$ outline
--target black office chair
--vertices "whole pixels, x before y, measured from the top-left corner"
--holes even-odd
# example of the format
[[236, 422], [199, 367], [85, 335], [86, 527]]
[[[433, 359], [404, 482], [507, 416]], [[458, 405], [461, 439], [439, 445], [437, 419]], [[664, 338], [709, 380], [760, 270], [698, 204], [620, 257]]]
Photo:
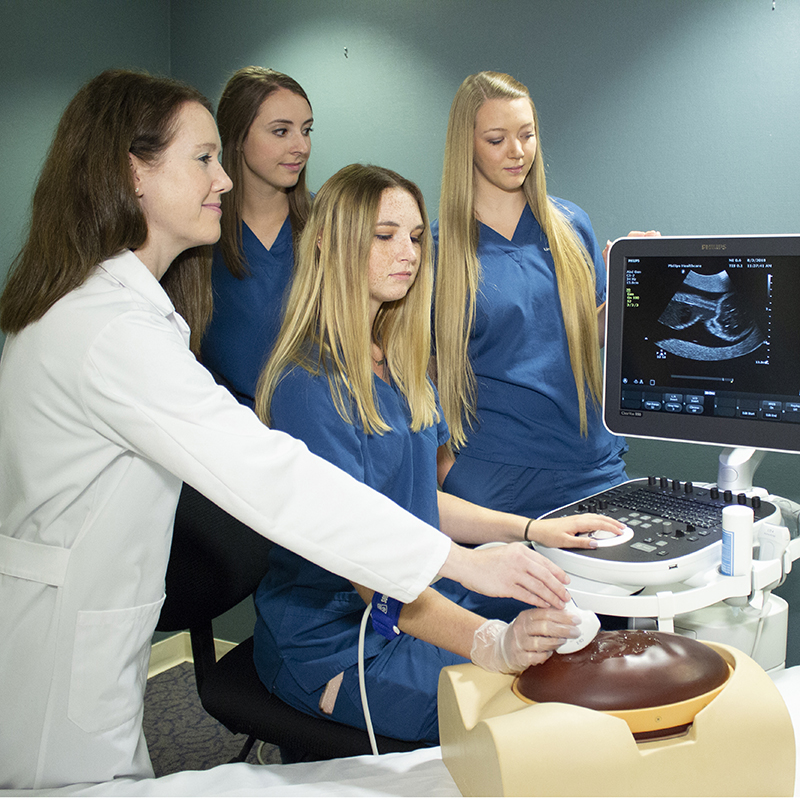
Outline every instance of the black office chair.
[[[234, 734], [246, 734], [248, 738], [236, 761], [245, 761], [256, 739], [279, 746], [282, 750], [304, 754], [304, 760], [320, 760], [372, 753], [367, 732], [329, 720], [316, 718], [292, 708], [270, 692], [259, 679], [253, 661], [253, 637], [249, 638], [216, 661], [212, 624], [213, 619], [241, 602], [256, 589], [267, 570], [271, 543], [225, 512], [188, 485], [184, 485], [177, 510], [171, 553], [166, 579], [166, 598], [157, 627], [159, 631], [189, 630], [198, 692], [204, 709]], [[379, 752], [409, 751], [426, 746], [424, 742], [411, 742], [376, 736]]]

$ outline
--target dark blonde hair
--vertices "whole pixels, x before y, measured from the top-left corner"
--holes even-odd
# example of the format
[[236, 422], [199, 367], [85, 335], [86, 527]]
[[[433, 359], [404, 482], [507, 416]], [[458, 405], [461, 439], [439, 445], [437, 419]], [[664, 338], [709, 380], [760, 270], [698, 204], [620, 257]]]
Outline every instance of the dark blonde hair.
[[[174, 138], [178, 115], [184, 103], [195, 102], [212, 112], [210, 102], [194, 88], [174, 80], [130, 71], [108, 70], [87, 83], [69, 103], [59, 123], [34, 193], [27, 240], [14, 262], [0, 302], [0, 327], [7, 333], [15, 333], [42, 317], [55, 302], [82, 284], [97, 265], [126, 249], [136, 250], [144, 244], [148, 236], [147, 220], [135, 196], [129, 153], [148, 163], [155, 163]], [[210, 247], [187, 249], [174, 261], [160, 282], [177, 309], [191, 327], [193, 350], [198, 344], [211, 313]]]
[[459, 447], [467, 442], [466, 430], [475, 418], [476, 382], [468, 352], [481, 276], [481, 266], [477, 256], [479, 232], [475, 211], [474, 162], [474, 130], [478, 109], [489, 99], [527, 99], [532, 108], [537, 146], [535, 159], [522, 187], [527, 202], [546, 236], [553, 256], [573, 375], [578, 392], [581, 435], [587, 432], [587, 394], [596, 405], [601, 397], [602, 383], [596, 315], [594, 264], [586, 248], [562, 209], [547, 194], [537, 112], [526, 87], [509, 75], [483, 71], [465, 79], [456, 94], [451, 107], [447, 132], [439, 214], [439, 239], [435, 308], [436, 366], [439, 394], [454, 446]]
[[[224, 169], [233, 181], [233, 190], [222, 197], [222, 214], [220, 246], [225, 263], [232, 275], [238, 278], [246, 277], [249, 273], [242, 251], [243, 161], [242, 146], [264, 100], [280, 88], [284, 88], [310, 102], [302, 86], [289, 76], [271, 69], [255, 66], [239, 69], [227, 82], [218, 106], [217, 121], [223, 149], [222, 162]], [[290, 224], [296, 241], [302, 232], [310, 210], [311, 200], [306, 181], [306, 166], [304, 166], [295, 185], [288, 190]]]
[[[382, 433], [390, 429], [379, 413], [375, 397], [371, 359], [371, 339], [382, 347], [391, 379], [409, 402], [412, 430], [420, 430], [438, 419], [434, 392], [426, 373], [430, 354], [430, 307], [433, 283], [430, 232], [422, 193], [415, 184], [392, 171], [376, 166], [354, 164], [340, 170], [325, 183], [315, 198], [312, 210], [299, 244], [294, 277], [284, 320], [271, 356], [259, 380], [255, 408], [261, 419], [269, 424], [271, 399], [282, 376], [291, 368], [300, 367], [313, 374], [326, 374], [337, 411], [349, 423], [357, 421], [367, 433]], [[424, 227], [421, 237], [421, 255], [416, 279], [403, 299], [382, 304], [370, 331], [368, 273], [370, 253], [374, 239], [382, 192], [395, 188], [408, 192], [418, 204]]]

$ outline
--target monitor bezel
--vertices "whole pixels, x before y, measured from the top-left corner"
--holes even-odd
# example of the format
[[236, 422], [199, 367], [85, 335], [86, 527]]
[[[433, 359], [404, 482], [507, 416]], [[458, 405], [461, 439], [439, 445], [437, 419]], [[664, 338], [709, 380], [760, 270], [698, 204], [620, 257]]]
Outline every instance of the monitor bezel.
[[724, 447], [749, 447], [765, 450], [792, 453], [800, 452], [800, 424], [734, 418], [702, 417], [645, 410], [629, 411], [621, 409], [622, 379], [622, 345], [627, 263], [629, 258], [668, 257], [682, 258], [715, 255], [751, 257], [780, 255], [797, 257], [800, 270], [800, 235], [796, 234], [771, 235], [627, 237], [616, 240], [609, 249], [604, 367], [603, 423], [614, 434], [638, 438], [718, 445]]

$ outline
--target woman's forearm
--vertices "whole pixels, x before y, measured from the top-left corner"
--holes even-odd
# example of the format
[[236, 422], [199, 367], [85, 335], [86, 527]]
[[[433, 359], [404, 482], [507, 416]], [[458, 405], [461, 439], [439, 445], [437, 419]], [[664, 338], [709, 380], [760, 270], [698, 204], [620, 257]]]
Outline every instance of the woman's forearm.
[[528, 518], [514, 514], [492, 510], [440, 491], [438, 495], [438, 504], [441, 530], [456, 542], [473, 545], [488, 542], [513, 542], [522, 540]]
[[590, 548], [597, 545], [593, 539], [579, 534], [600, 530], [618, 534], [623, 532], [625, 525], [611, 517], [595, 514], [583, 514], [539, 520], [533, 520], [517, 515], [484, 508], [442, 491], [437, 495], [440, 518], [440, 529], [454, 542], [473, 545], [491, 542], [521, 542], [525, 537], [529, 541], [556, 548]]
[[[432, 588], [428, 588], [414, 602], [404, 605], [399, 616], [398, 627], [405, 633], [469, 659], [475, 631], [486, 619], [459, 606]], [[355, 585], [365, 602], [370, 602], [373, 592], [364, 587]]]

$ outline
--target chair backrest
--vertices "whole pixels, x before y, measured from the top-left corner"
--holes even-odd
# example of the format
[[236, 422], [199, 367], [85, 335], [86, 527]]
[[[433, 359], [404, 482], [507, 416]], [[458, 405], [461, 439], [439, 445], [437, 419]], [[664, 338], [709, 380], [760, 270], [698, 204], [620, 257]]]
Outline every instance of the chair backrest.
[[269, 553], [272, 543], [221, 509], [189, 485], [184, 484], [176, 512], [171, 552], [166, 579], [166, 598], [157, 627], [158, 631], [176, 631], [203, 625], [238, 604], [254, 591], [267, 571]]

